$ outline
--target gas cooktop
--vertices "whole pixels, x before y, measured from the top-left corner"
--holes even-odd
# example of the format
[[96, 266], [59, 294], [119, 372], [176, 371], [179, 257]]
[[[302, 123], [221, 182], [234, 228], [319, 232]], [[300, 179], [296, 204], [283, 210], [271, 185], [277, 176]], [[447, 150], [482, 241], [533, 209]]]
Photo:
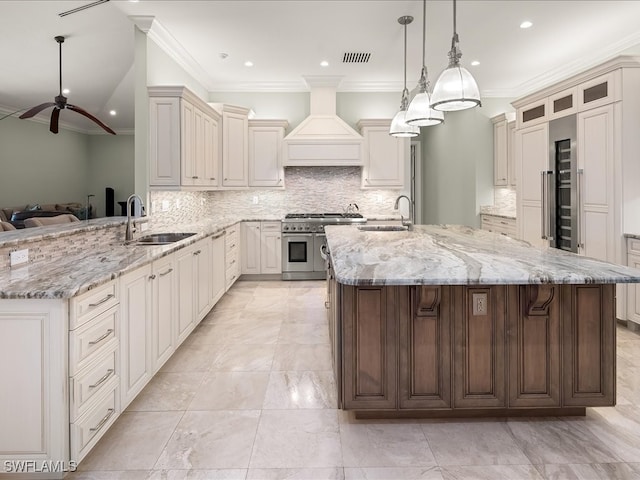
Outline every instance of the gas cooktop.
[[356, 219], [363, 218], [362, 214], [356, 213], [293, 213], [285, 215], [285, 219], [316, 219], [347, 218], [351, 218]]

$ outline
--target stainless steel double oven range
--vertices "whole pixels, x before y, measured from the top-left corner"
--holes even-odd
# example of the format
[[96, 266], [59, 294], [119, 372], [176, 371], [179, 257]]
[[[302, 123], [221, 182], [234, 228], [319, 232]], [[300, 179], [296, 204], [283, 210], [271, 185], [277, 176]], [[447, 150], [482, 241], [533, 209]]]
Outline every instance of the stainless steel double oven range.
[[326, 275], [326, 269], [325, 262], [321, 255], [321, 246], [327, 243], [324, 231], [325, 225], [346, 225], [366, 223], [366, 219], [360, 213], [324, 213], [320, 214], [287, 214], [282, 222], [282, 280], [299, 280], [324, 279]]

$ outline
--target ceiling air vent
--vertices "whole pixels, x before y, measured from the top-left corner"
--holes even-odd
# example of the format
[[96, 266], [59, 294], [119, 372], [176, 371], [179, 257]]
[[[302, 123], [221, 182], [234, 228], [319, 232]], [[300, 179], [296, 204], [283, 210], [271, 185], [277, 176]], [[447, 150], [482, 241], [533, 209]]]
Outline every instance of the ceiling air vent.
[[360, 53], [348, 52], [343, 54], [343, 63], [368, 63], [371, 55], [370, 53]]

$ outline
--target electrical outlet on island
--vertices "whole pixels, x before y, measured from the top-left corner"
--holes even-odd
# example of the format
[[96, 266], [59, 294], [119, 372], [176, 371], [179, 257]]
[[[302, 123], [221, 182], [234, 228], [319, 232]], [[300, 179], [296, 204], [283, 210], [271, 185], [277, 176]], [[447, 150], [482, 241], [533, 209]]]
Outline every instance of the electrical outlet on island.
[[22, 264], [27, 263], [29, 258], [28, 254], [29, 250], [27, 249], [24, 249], [10, 252], [10, 265], [13, 267]]

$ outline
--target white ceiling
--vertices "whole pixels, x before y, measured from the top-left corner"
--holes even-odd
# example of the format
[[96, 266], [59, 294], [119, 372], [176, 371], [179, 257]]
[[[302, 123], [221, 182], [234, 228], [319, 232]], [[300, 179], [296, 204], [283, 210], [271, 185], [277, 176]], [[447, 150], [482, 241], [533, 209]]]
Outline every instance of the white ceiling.
[[[68, 101], [85, 109], [119, 131], [133, 129], [133, 24], [127, 16], [154, 16], [156, 21], [152, 30], [168, 42], [168, 50], [210, 91], [305, 91], [304, 75], [343, 75], [340, 91], [397, 91], [399, 100], [403, 75], [403, 29], [396, 19], [405, 14], [416, 18], [408, 27], [407, 82], [410, 90], [415, 87], [421, 66], [422, 46], [422, 0], [323, 0], [141, 1], [114, 0], [61, 18], [57, 14], [92, 1], [0, 1], [0, 29], [3, 33], [0, 78], [0, 109], [9, 112], [52, 100], [58, 89], [58, 46], [53, 37], [60, 34], [69, 37], [63, 46], [63, 84], [71, 90]], [[459, 0], [457, 25], [463, 57], [461, 62], [474, 73], [484, 97], [518, 97], [622, 53], [640, 53], [639, 1], [588, 0], [553, 1]], [[432, 84], [446, 64], [452, 31], [452, 2], [448, 0], [427, 0], [427, 64]], [[95, 129], [92, 123], [68, 110], [61, 113], [61, 123], [86, 131]], [[341, 62], [344, 52], [372, 53], [368, 64], [348, 64]], [[523, 20], [533, 21], [533, 27], [524, 31], [518, 27]], [[244, 67], [246, 59], [255, 62], [253, 67]], [[470, 67], [471, 60], [479, 60], [481, 65]], [[114, 118], [108, 114], [112, 108], [119, 112]], [[318, 65], [323, 60], [330, 62], [328, 68]], [[48, 121], [49, 109], [42, 116]]]

